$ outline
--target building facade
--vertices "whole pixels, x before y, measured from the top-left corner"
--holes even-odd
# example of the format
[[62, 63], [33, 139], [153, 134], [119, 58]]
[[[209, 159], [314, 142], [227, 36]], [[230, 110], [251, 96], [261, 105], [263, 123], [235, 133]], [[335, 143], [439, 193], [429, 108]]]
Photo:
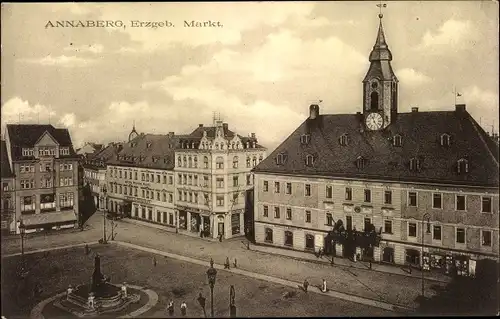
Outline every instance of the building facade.
[[[78, 209], [78, 165], [79, 159], [73, 148], [71, 138], [67, 129], [55, 128], [51, 125], [13, 125], [7, 124], [6, 146], [9, 163], [15, 176], [14, 185], [15, 193], [14, 197], [15, 219], [18, 224], [22, 220], [28, 232], [58, 228], [74, 227], [77, 223]], [[19, 230], [16, 224], [16, 231], [18, 234]]]
[[[414, 107], [409, 114], [398, 111], [398, 81], [391, 67], [392, 54], [387, 45], [380, 15], [380, 23], [376, 42], [369, 57], [370, 65], [363, 82], [363, 109], [355, 114], [320, 115], [319, 105], [310, 105], [308, 118], [265, 160], [255, 168], [255, 241], [259, 243], [300, 250], [316, 251], [320, 248], [348, 257], [357, 255], [388, 263], [420, 265], [426, 269], [439, 268], [448, 271], [453, 266], [461, 274], [474, 272], [476, 260], [484, 258], [498, 259], [499, 246], [498, 146], [468, 113], [464, 104], [456, 105], [455, 111], [420, 112]], [[349, 250], [328, 239], [338, 221], [349, 231], [366, 229], [374, 225], [381, 239], [380, 245], [367, 249]]]
[[15, 177], [12, 172], [8, 158], [7, 151], [6, 142], [3, 140], [0, 141], [1, 171], [1, 182], [2, 186], [1, 191], [1, 209], [0, 214], [1, 230], [2, 234], [6, 234], [15, 233], [16, 228], [15, 209], [14, 205], [15, 199]]
[[175, 205], [178, 216], [178, 229], [182, 232], [189, 232], [203, 237], [220, 238], [224, 239], [242, 235], [246, 233], [245, 218], [247, 192], [253, 188], [253, 178], [251, 170], [266, 157], [266, 149], [258, 144], [254, 132], [248, 137], [243, 137], [230, 130], [227, 123], [215, 118], [212, 126], [205, 127], [202, 123], [190, 135], [181, 135], [175, 153], [175, 162], [176, 200]]

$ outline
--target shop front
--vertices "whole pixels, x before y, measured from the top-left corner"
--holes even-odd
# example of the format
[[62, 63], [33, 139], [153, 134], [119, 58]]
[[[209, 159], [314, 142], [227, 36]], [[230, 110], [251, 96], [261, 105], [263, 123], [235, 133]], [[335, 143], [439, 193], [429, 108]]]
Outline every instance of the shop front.
[[201, 217], [199, 213], [190, 212], [191, 217], [191, 221], [190, 228], [191, 232], [196, 233], [200, 233], [201, 229]]

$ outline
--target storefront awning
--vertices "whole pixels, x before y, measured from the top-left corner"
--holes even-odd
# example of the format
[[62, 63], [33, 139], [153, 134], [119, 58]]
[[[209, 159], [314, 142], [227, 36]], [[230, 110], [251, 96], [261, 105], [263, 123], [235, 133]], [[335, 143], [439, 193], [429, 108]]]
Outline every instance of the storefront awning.
[[27, 229], [39, 228], [40, 227], [52, 225], [53, 226], [66, 224], [77, 221], [74, 211], [70, 210], [72, 211], [67, 211], [51, 213], [45, 213], [30, 215], [26, 215], [22, 216], [23, 222]]

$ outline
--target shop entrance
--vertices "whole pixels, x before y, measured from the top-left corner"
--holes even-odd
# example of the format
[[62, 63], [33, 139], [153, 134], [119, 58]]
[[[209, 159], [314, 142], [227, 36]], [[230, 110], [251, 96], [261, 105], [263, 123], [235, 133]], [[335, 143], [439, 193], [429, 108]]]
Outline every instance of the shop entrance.
[[223, 222], [219, 222], [218, 225], [218, 236], [222, 235], [223, 239], [224, 237], [224, 224]]

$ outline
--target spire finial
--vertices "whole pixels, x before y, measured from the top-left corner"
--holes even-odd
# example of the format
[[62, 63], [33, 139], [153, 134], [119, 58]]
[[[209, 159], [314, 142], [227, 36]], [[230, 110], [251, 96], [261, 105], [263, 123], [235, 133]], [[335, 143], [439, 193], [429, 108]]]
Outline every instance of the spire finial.
[[133, 121], [133, 130], [135, 130], [135, 118]]
[[381, 0], [379, 4], [377, 4], [377, 7], [379, 7], [379, 16], [378, 14], [379, 19], [382, 19], [383, 17], [382, 8], [386, 8], [387, 6], [388, 5], [384, 3], [383, 5], [382, 1]]

